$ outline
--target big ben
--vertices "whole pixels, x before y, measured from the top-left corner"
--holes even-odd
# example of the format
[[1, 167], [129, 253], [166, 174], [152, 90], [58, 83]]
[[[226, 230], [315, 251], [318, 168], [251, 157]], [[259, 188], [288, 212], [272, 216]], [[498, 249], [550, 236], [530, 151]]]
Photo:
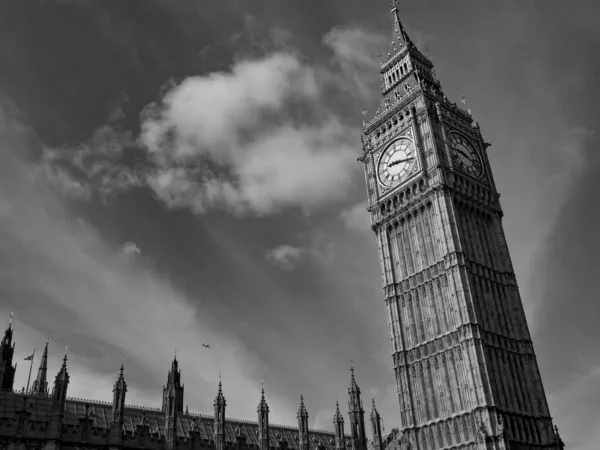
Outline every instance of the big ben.
[[564, 446], [553, 426], [502, 224], [503, 214], [487, 154], [488, 147], [472, 114], [459, 107], [445, 96], [428, 57], [414, 45], [402, 24], [396, 2], [392, 2], [393, 36], [389, 51], [381, 58], [382, 102], [374, 117], [364, 123], [363, 153], [359, 159], [364, 165], [372, 226], [377, 241], [400, 410], [400, 425], [404, 447], [417, 450], [462, 449], [560, 450]]

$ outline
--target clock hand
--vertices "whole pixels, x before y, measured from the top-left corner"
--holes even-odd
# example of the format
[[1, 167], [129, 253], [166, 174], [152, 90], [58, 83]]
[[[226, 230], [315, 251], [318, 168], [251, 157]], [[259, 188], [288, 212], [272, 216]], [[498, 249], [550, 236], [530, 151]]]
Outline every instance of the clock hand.
[[414, 157], [409, 157], [411, 158], [402, 159], [394, 161], [388, 164], [388, 167], [391, 167], [398, 164], [409, 161], [414, 159]]

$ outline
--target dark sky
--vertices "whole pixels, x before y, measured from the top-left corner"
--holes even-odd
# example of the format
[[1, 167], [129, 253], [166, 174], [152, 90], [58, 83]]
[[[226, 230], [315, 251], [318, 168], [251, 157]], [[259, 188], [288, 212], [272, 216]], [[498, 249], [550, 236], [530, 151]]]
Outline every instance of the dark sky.
[[[57, 370], [64, 345], [69, 345], [72, 396], [108, 400], [124, 352], [130, 403], [156, 405], [174, 352], [180, 358], [190, 411], [209, 412], [221, 371], [230, 415], [253, 420], [263, 379], [274, 422], [293, 424], [300, 393], [304, 393], [313, 426], [330, 429], [336, 398], [344, 403], [352, 363], [366, 399], [376, 398], [388, 429], [397, 422], [398, 412], [375, 242], [366, 217], [364, 179], [357, 161], [363, 105], [372, 114], [379, 100], [378, 51], [387, 51], [392, 29], [387, 1], [331, 0], [180, 0], [166, 1], [3, 0], [0, 11], [0, 319], [14, 310], [18, 359], [41, 349], [47, 336], [52, 336], [50, 371]], [[600, 366], [596, 263], [600, 242], [598, 131], [600, 9], [596, 1], [405, 1], [398, 6], [407, 29], [422, 50], [427, 45], [446, 95], [458, 102], [463, 94], [488, 143], [491, 161], [505, 212], [504, 223], [552, 412], [569, 449], [594, 450], [600, 446]], [[18, 385], [26, 383], [27, 369], [19, 362]]]

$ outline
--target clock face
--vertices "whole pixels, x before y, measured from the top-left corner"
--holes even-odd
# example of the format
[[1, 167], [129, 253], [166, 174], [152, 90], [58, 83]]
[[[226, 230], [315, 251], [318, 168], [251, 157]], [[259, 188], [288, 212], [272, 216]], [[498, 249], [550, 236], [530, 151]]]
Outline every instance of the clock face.
[[481, 176], [483, 169], [482, 161], [474, 147], [465, 137], [457, 133], [452, 133], [448, 136], [454, 164], [464, 171], [475, 177]]
[[389, 187], [405, 180], [412, 174], [416, 166], [416, 154], [414, 145], [408, 138], [401, 138], [389, 145], [384, 151], [379, 159], [378, 170], [378, 175], [380, 183]]

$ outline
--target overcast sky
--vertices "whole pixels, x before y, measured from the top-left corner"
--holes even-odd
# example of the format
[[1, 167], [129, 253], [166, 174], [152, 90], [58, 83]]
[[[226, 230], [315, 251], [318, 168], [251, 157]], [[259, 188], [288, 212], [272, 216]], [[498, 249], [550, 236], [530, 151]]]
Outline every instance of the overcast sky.
[[[374, 396], [389, 431], [399, 418], [375, 242], [364, 210], [366, 194], [358, 156], [363, 105], [373, 114], [379, 98], [378, 52], [387, 50], [392, 28], [387, 1], [333, 0], [178, 0], [166, 1], [4, 0], [0, 10], [0, 322], [15, 311], [17, 388], [27, 383], [27, 363], [21, 360], [51, 337], [49, 371], [52, 379], [69, 344], [70, 395], [108, 401], [124, 353], [129, 404], [158, 405], [170, 362], [177, 350], [190, 411], [210, 413], [221, 371], [230, 416], [254, 420], [263, 379], [274, 423], [293, 424], [302, 392], [314, 427], [331, 429], [336, 399], [345, 405], [351, 363], [368, 405]], [[600, 380], [598, 276], [600, 164], [598, 127], [600, 16], [596, 0], [560, 1], [404, 1], [400, 13], [415, 43], [428, 50], [447, 96], [458, 102], [463, 94], [486, 139], [505, 214], [504, 224], [553, 416], [570, 450], [595, 450], [600, 447]]]

